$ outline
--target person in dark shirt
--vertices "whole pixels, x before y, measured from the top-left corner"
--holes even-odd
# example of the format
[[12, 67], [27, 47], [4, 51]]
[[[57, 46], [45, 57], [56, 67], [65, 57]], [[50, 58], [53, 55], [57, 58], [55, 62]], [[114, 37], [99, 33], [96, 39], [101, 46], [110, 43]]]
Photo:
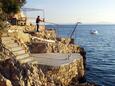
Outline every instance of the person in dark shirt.
[[44, 22], [44, 18], [42, 21], [40, 18], [40, 17], [39, 15], [36, 19], [36, 20], [37, 32], [39, 32], [39, 24], [40, 22]]

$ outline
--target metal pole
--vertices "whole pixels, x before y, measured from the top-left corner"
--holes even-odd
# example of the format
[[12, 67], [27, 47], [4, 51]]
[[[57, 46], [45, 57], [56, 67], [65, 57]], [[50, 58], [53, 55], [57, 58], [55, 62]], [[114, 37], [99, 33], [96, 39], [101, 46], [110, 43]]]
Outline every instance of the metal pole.
[[43, 8], [43, 17], [45, 20], [45, 10]]
[[79, 23], [80, 25], [80, 22], [77, 22], [71, 34], [70, 33], [70, 37], [71, 39], [73, 35]]

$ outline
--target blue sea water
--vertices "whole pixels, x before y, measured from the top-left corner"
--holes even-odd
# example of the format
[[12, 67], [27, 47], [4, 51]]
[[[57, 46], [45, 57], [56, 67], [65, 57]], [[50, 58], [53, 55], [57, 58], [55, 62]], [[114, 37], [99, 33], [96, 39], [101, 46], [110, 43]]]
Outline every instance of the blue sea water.
[[[74, 33], [73, 38], [75, 38], [75, 43], [80, 45], [80, 46], [85, 48], [87, 59], [87, 69], [86, 77], [87, 81], [94, 82], [100, 85], [101, 86], [115, 86], [115, 25], [80, 25], [76, 28], [75, 35]], [[52, 25], [48, 27], [55, 27], [58, 34], [57, 35], [61, 37], [69, 37], [71, 33], [75, 26], [76, 25], [58, 25], [52, 26]], [[90, 33], [91, 30], [97, 30], [98, 32], [99, 33], [95, 35], [91, 34]]]

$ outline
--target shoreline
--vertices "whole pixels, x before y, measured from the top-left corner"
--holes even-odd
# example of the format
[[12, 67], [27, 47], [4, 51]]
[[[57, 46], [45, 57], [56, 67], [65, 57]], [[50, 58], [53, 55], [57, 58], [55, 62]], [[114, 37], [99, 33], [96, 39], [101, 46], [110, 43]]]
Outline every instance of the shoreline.
[[[3, 36], [2, 37], [2, 41], [0, 42], [6, 46], [3, 47], [9, 51], [1, 51], [4, 53], [9, 52], [9, 58], [4, 58], [6, 59], [2, 62], [1, 60], [1, 66], [6, 65], [6, 67], [1, 67], [0, 71], [1, 70], [4, 70], [4, 72], [0, 72], [3, 76], [1, 77], [7, 78], [9, 82], [15, 86], [15, 84], [20, 84], [23, 86], [25, 86], [21, 84], [25, 83], [25, 85], [27, 85], [27, 81], [29, 86], [30, 83], [30, 86], [34, 83], [37, 82], [40, 86], [43, 84], [46, 86], [48, 85], [49, 84], [52, 86], [58, 86], [55, 84], [59, 84], [65, 86], [70, 84], [70, 86], [72, 85], [76, 86], [80, 84], [82, 81], [83, 80], [84, 82], [86, 64], [86, 56], [85, 58], [86, 53], [85, 50], [78, 45], [75, 45], [72, 39], [68, 38], [58, 38], [57, 40], [56, 33], [54, 30], [48, 30], [40, 29], [44, 31], [36, 32], [32, 33], [34, 34], [24, 33], [24, 31], [28, 31], [29, 33], [29, 29], [31, 32], [31, 26], [10, 26], [10, 32], [9, 32]], [[61, 67], [61, 63], [58, 70], [58, 68], [57, 68], [45, 66], [46, 65], [39, 66], [39, 62], [34, 58], [30, 57], [31, 53], [42, 53], [40, 52], [45, 53], [60, 53], [58, 54], [65, 53], [65, 54], [72, 53], [80, 53], [82, 57], [81, 60], [76, 61], [76, 58], [74, 63], [74, 60], [73, 60], [66, 66]], [[16, 68], [15, 72], [4, 73], [7, 71], [9, 71], [11, 70], [6, 68], [7, 66], [10, 68], [11, 66], [13, 71], [16, 66]], [[48, 41], [41, 40], [41, 39], [54, 40], [57, 42], [55, 43], [51, 43]], [[85, 86], [89, 86], [93, 84], [85, 82]], [[35, 76], [37, 75], [39, 78], [42, 77], [42, 79], [36, 79], [35, 81]], [[13, 45], [10, 44], [14, 43], [17, 47], [18, 48], [13, 48]], [[26, 77], [21, 73], [21, 71], [25, 71]], [[19, 75], [20, 73], [21, 77], [25, 77], [26, 81], [19, 77]], [[22, 56], [20, 56], [21, 53], [25, 53], [26, 51], [26, 54]], [[32, 72], [32, 75], [28, 75], [27, 69], [31, 74]], [[19, 73], [17, 75], [16, 72], [18, 69], [19, 71]], [[40, 39], [33, 38], [33, 34], [36, 38], [37, 37]], [[39, 71], [40, 73], [36, 74], [36, 72], [34, 71]], [[33, 69], [32, 70], [28, 69], [28, 67]], [[21, 69], [18, 68], [19, 64]], [[42, 72], [45, 70], [47, 73]], [[67, 74], [64, 73], [68, 70]], [[61, 58], [59, 55], [58, 59]], [[10, 47], [7, 45], [11, 45]], [[12, 55], [14, 56], [12, 59]], [[11, 65], [7, 65], [7, 64], [11, 64]], [[10, 77], [7, 75], [11, 75]], [[71, 79], [69, 78], [71, 75]], [[92, 86], [96, 86], [95, 84]], [[13, 50], [9, 49], [12, 48]], [[31, 82], [29, 81], [34, 80]], [[49, 58], [51, 58], [50, 55]], [[20, 82], [21, 79], [22, 82]], [[7, 81], [4, 82], [7, 83]], [[19, 52], [16, 51], [18, 50]], [[13, 58], [15, 57], [16, 59]], [[1, 48], [3, 48], [2, 46]], [[19, 53], [19, 57], [18, 55]], [[42, 56], [41, 58], [43, 58]], [[47, 59], [46, 61], [48, 61]], [[72, 65], [72, 69], [71, 67]], [[52, 79], [51, 77], [52, 75]], [[3, 83], [2, 81], [1, 83]], [[44, 81], [45, 83], [43, 83]], [[46, 85], [44, 84], [48, 84]], [[18, 53], [15, 53], [16, 52]], [[6, 55], [7, 57], [7, 54]], [[27, 57], [29, 58], [26, 58]], [[14, 77], [16, 78], [13, 78]], [[64, 77], [66, 78], [63, 78]], [[19, 82], [18, 80], [19, 79]], [[49, 82], [50, 81], [52, 82]]]

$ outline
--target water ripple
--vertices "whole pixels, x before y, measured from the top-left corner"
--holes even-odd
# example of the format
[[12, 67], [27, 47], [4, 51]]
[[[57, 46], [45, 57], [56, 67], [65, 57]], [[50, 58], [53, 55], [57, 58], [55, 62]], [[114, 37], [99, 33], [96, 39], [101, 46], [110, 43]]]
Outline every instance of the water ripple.
[[[80, 46], [85, 48], [87, 55], [87, 68], [88, 68], [86, 76], [87, 80], [90, 81], [95, 82], [102, 86], [115, 86], [115, 25], [80, 25], [77, 29], [75, 33], [77, 33], [73, 36], [75, 39], [76, 44], [79, 44]], [[73, 30], [73, 26], [71, 25], [64, 25], [59, 29], [58, 27], [58, 30], [57, 30], [60, 36], [67, 37], [68, 37], [68, 33], [69, 33]], [[97, 35], [91, 35], [90, 32], [91, 29], [98, 30], [99, 34]], [[70, 28], [67, 28], [68, 27]]]

